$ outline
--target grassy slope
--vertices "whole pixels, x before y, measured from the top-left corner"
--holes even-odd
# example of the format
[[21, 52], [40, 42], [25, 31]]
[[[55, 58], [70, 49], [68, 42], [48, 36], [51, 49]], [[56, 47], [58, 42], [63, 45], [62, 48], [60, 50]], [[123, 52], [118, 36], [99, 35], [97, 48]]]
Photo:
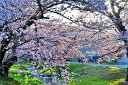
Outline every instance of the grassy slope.
[[[10, 68], [9, 73], [9, 77], [13, 78], [15, 80], [8, 80], [7, 78], [6, 82], [4, 79], [3, 81], [1, 77], [0, 79], [0, 83], [1, 81], [0, 85], [42, 85], [39, 79], [31, 77], [26, 77], [32, 74], [30, 71], [27, 71], [26, 67], [32, 66], [32, 64], [30, 63], [26, 63], [26, 65], [14, 65]], [[14, 81], [16, 81], [20, 82], [18, 83]]]
[[125, 78], [126, 73], [126, 69], [122, 69], [114, 67], [107, 67], [97, 66], [99, 67], [95, 66], [84, 65], [76, 64], [72, 64], [68, 66], [72, 69], [69, 70], [71, 71], [77, 74], [78, 75], [73, 76], [74, 80], [75, 78], [74, 83], [69, 84], [72, 85], [119, 85], [117, 84], [118, 82], [119, 81], [121, 80], [119, 79], [124, 80], [123, 78]]
[[9, 77], [10, 77], [19, 82], [23, 85], [41, 85], [41, 83], [39, 79], [32, 77], [27, 77], [32, 75], [33, 74], [29, 71], [27, 71], [26, 67], [32, 66], [32, 63], [27, 63], [24, 65], [14, 65], [11, 67]]
[[[72, 69], [69, 70], [71, 71], [77, 74], [78, 75], [76, 75], [72, 77], [76, 80], [74, 80], [74, 83], [70, 83], [69, 85], [119, 85], [117, 84], [118, 82], [124, 80], [121, 78], [125, 78], [126, 73], [126, 69], [122, 69], [114, 67], [108, 68], [110, 67], [92, 66], [87, 65], [75, 64], [71, 64], [68, 66]], [[13, 65], [11, 69], [10, 68], [10, 72], [9, 76], [13, 78], [17, 81], [19, 82], [23, 85], [42, 85], [38, 79], [32, 77], [26, 78], [25, 75], [31, 75], [31, 72], [28, 71], [24, 68], [31, 65], [22, 65], [24, 66]], [[19, 85], [17, 82], [13, 81], [6, 81], [1, 79], [3, 78], [0, 78], [0, 85]], [[25, 82], [26, 81], [29, 83], [25, 84]], [[110, 82], [114, 82], [115, 83], [110, 83]], [[20, 72], [20, 76], [19, 74]]]

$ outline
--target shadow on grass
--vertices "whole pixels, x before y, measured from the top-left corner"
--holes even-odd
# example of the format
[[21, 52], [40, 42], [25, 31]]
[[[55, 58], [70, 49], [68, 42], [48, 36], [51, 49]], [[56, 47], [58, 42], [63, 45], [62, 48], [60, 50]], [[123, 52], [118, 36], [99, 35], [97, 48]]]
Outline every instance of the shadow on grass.
[[22, 84], [12, 78], [8, 77], [0, 77], [0, 85], [20, 85]]

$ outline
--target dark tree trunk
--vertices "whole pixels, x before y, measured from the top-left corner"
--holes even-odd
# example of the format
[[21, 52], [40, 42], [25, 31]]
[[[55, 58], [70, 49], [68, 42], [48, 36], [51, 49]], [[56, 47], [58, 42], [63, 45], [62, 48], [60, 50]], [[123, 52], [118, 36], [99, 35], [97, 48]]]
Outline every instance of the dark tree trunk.
[[[126, 49], [126, 55], [128, 59], [128, 40], [124, 40], [125, 45]], [[127, 69], [126, 80], [128, 83], [128, 66]]]
[[126, 80], [124, 81], [128, 82], [128, 66], [127, 69]]
[[[115, 25], [121, 34], [123, 33], [124, 36], [125, 34], [127, 31], [127, 30], [123, 24], [122, 20], [119, 14], [114, 12], [113, 12], [115, 17], [115, 18], [110, 16], [109, 18], [111, 19], [112, 18], [116, 20], [116, 23], [113, 19], [112, 21], [116, 24]], [[124, 43], [126, 50], [126, 55], [128, 59], [128, 38], [124, 39], [122, 39]], [[128, 83], [128, 68], [127, 66], [127, 71], [126, 80]], [[113, 6], [114, 8], [114, 4], [112, 4]], [[112, 10], [114, 11], [116, 10]]]
[[4, 76], [2, 77], [7, 76], [8, 73], [7, 69], [8, 69], [7, 65], [5, 65], [4, 66], [3, 59], [5, 56], [6, 50], [2, 50], [1, 48], [0, 55], [0, 76]]
[[3, 39], [1, 43], [0, 56], [0, 67], [2, 64], [2, 62], [5, 56], [7, 50], [6, 49], [7, 45], [8, 46], [10, 40], [4, 39]]
[[4, 77], [8, 77], [8, 73], [9, 69], [10, 66], [6, 65], [2, 65], [0, 69], [0, 76]]
[[10, 41], [11, 37], [12, 36], [8, 36], [8, 38], [3, 38], [3, 39], [0, 44], [1, 44], [0, 51], [0, 76], [7, 76], [8, 72], [8, 71], [9, 68], [7, 68], [11, 66], [6, 65], [6, 60], [4, 63], [3, 60], [7, 51], [6, 48], [8, 45]]
[[13, 64], [15, 64], [17, 61], [17, 56], [14, 56], [8, 59], [9, 60], [4, 61], [0, 67], [0, 76], [4, 77], [8, 77], [9, 71], [9, 70]]

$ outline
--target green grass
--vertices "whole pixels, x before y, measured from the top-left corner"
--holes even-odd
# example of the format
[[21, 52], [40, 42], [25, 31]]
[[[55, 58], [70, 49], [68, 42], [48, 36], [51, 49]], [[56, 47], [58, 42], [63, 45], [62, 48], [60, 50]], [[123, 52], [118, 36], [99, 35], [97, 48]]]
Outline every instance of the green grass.
[[[69, 77], [73, 77], [74, 81], [68, 85], [119, 85], [120, 82], [125, 80], [126, 73], [126, 69], [122, 69], [114, 67], [110, 67], [94, 66], [78, 64], [71, 64], [69, 65], [70, 69], [69, 71], [74, 73], [76, 74]], [[28, 76], [32, 74], [30, 71], [27, 71], [26, 67], [34, 65], [31, 63], [27, 63], [24, 65], [13, 65], [10, 70], [9, 77], [13, 78], [14, 80], [15, 81], [9, 80], [6, 81], [1, 78], [0, 79], [0, 85], [42, 85], [39, 79], [34, 78], [32, 77], [28, 77], [28, 78], [24, 76], [26, 75]], [[44, 71], [46, 70], [43, 69], [38, 70], [41, 72], [44, 72], [48, 74], [51, 74], [51, 71], [48, 70]], [[52, 69], [52, 72], [59, 72], [59, 70], [57, 70], [61, 67], [57, 67], [56, 69], [55, 67], [53, 71]], [[17, 81], [19, 82], [16, 82]]]
[[114, 62], [108, 62], [104, 61], [100, 64], [105, 64], [116, 65], [118, 63]]
[[25, 65], [14, 65], [10, 68], [9, 73], [9, 77], [14, 79], [10, 80], [7, 80], [9, 79], [3, 80], [4, 79], [0, 78], [0, 85], [42, 85], [40, 80], [36, 78], [32, 77], [28, 77], [26, 76], [30, 76], [33, 74], [29, 71], [27, 71], [26, 67], [33, 66], [33, 64], [31, 63], [27, 63], [26, 61]]
[[27, 77], [32, 75], [33, 74], [29, 71], [27, 71], [26, 67], [33, 66], [33, 64], [31, 63], [25, 63], [25, 65], [14, 65], [10, 68], [9, 73], [10, 71], [9, 76], [10, 77], [17, 81], [21, 83], [21, 85], [41, 85], [41, 81], [39, 79], [32, 77]]
[[[32, 75], [32, 73], [26, 69], [26, 67], [33, 66], [34, 66], [34, 64], [27, 62], [21, 61], [25, 64], [21, 65], [16, 65], [16, 64], [11, 67], [9, 71], [9, 77], [14, 79], [15, 80], [13, 81], [11, 81], [5, 80], [7, 81], [3, 80], [2, 79], [1, 77], [0, 79], [0, 83], [1, 81], [0, 85], [44, 85], [40, 83], [42, 82], [38, 79], [33, 77], [28, 77]], [[52, 73], [50, 72], [55, 72], [56, 70], [49, 71], [51, 70], [49, 70], [39, 69], [39, 72], [43, 72], [50, 75]], [[17, 82], [13, 82], [15, 81], [18, 81], [20, 84], [17, 84]]]
[[124, 80], [126, 75], [126, 69], [115, 68], [111, 67], [113, 68], [108, 67], [96, 66], [85, 65], [77, 64], [70, 64], [69, 67], [70, 67], [70, 71], [76, 73], [76, 75], [70, 77], [73, 77], [74, 81], [75, 82], [68, 84], [71, 85], [118, 85], [119, 81], [118, 83], [119, 79], [121, 82], [121, 79]]

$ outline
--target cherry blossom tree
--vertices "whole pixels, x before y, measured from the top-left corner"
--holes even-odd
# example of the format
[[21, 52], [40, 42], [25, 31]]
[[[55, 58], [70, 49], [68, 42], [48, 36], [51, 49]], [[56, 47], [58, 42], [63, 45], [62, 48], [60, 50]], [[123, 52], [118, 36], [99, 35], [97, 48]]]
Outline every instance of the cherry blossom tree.
[[[102, 60], [114, 59], [118, 59], [117, 58], [124, 53], [128, 54], [127, 28], [123, 24], [127, 22], [127, 21], [125, 13], [127, 8], [127, 4], [128, 4], [126, 0], [69, 0], [71, 1], [65, 0], [10, 0], [1, 0], [0, 3], [0, 43], [0, 75], [3, 76], [8, 76], [8, 71], [13, 64], [17, 62], [17, 60], [27, 55], [28, 57], [32, 57], [35, 62], [39, 65], [47, 66], [50, 69], [55, 66], [60, 65], [64, 66], [66, 65], [65, 58], [76, 56], [80, 57], [84, 57], [83, 54], [79, 51], [79, 47], [84, 47], [93, 46], [97, 47], [97, 51], [88, 52], [92, 54], [97, 54], [104, 58], [99, 58]], [[52, 24], [44, 23], [43, 20], [45, 21], [50, 18], [45, 16], [45, 14], [49, 12], [50, 13], [54, 13], [65, 18], [73, 23], [77, 24], [79, 26], [73, 27], [61, 27], [61, 25], [57, 24]], [[82, 14], [77, 19], [64, 14], [64, 13], [75, 9], [79, 10]], [[110, 57], [105, 58], [104, 56], [109, 55]], [[124, 48], [127, 50], [124, 52]], [[128, 78], [125, 80], [128, 81]], [[118, 35], [119, 37], [116, 36]], [[64, 74], [67, 75], [69, 74]], [[67, 76], [62, 76], [65, 77]]]
[[[88, 46], [95, 46], [99, 49], [95, 50], [97, 51], [87, 52], [93, 54], [98, 54], [102, 57], [106, 56], [104, 55], [111, 56], [107, 59], [111, 59], [110, 58], [114, 60], [120, 57], [122, 57], [123, 54], [127, 54], [125, 55], [128, 56], [128, 33], [127, 24], [128, 18], [127, 14], [128, 4], [127, 0], [70, 0], [72, 1], [67, 1], [66, 4], [68, 4], [72, 10], [76, 10], [76, 9], [80, 11], [81, 15], [81, 16], [76, 19], [74, 19], [72, 15], [71, 17], [65, 15], [60, 12], [56, 11], [50, 11], [62, 16], [74, 23], [80, 25], [85, 26], [83, 27], [89, 28], [96, 31], [95, 34], [96, 35], [94, 38], [94, 34], [91, 38], [90, 36], [89, 42], [84, 42], [87, 43]], [[100, 58], [100, 60], [105, 60], [108, 58]], [[126, 78], [126, 81], [128, 81], [128, 75]], [[66, 11], [66, 6], [65, 9]]]
[[[104, 42], [105, 43], [109, 43], [106, 45], [99, 46], [102, 47], [100, 52], [100, 54], [104, 53], [103, 54], [102, 56], [106, 55], [106, 54], [111, 56], [111, 58], [116, 59], [120, 57], [124, 54], [126, 54], [127, 58], [128, 56], [128, 36], [127, 31], [128, 33], [127, 24], [127, 20], [128, 22], [127, 17], [128, 17], [126, 13], [127, 13], [128, 5], [128, 4], [127, 0], [89, 0], [87, 1], [88, 5], [84, 7], [86, 11], [90, 11], [94, 13], [97, 12], [103, 16], [104, 16], [109, 19], [106, 19], [108, 20], [102, 19], [105, 23], [106, 21], [106, 25], [104, 24], [102, 24], [102, 26], [106, 26], [110, 25], [109, 26], [108, 30], [112, 29], [111, 28], [117, 31], [116, 35], [120, 36], [118, 37], [119, 38], [115, 37], [116, 41], [114, 41], [114, 39]], [[106, 39], [107, 41], [110, 37], [112, 38], [110, 34], [108, 32], [108, 37]], [[128, 81], [128, 76], [127, 74], [126, 81]], [[99, 41], [102, 42], [104, 41]], [[85, 23], [86, 25], [86, 22]], [[114, 32], [113, 33], [114, 35]], [[114, 43], [111, 43], [112, 42]]]
[[[64, 18], [65, 18], [73, 23], [77, 24], [77, 25], [85, 27], [84, 29], [88, 29], [87, 28], [91, 29], [91, 31], [95, 31], [91, 33], [93, 33], [91, 37], [86, 38], [86, 42], [81, 44], [84, 47], [94, 46], [98, 49], [97, 50], [89, 52], [86, 53], [101, 55], [99, 56], [102, 58], [99, 58], [98, 62], [100, 61], [107, 60], [109, 61], [110, 59], [115, 60], [121, 57], [123, 57], [124, 53], [127, 57], [128, 55], [128, 34], [127, 30], [128, 30], [127, 26], [128, 18], [127, 14], [128, 4], [127, 0], [72, 0], [68, 0], [64, 2], [66, 3], [60, 6], [60, 10], [53, 10], [49, 9], [48, 11], [52, 13], [54, 13], [63, 17]], [[77, 14], [77, 11], [75, 15], [75, 12], [72, 16], [65, 14], [68, 12], [73, 11], [71, 10], [75, 10], [79, 11]], [[126, 81], [128, 81], [128, 77], [126, 77]], [[78, 15], [79, 12], [79, 16], [77, 18], [76, 14]], [[107, 58], [104, 56], [108, 56]], [[56, 9], [55, 7], [54, 9]], [[86, 58], [85, 60], [87, 60]]]
[[[83, 55], [79, 50], [77, 46], [81, 42], [86, 39], [85, 38], [83, 34], [79, 31], [81, 30], [77, 30], [76, 27], [66, 28], [62, 28], [61, 25], [57, 24], [51, 24], [43, 22], [42, 20], [47, 19], [48, 19], [48, 17], [44, 17], [44, 12], [45, 14], [46, 10], [55, 5], [62, 3], [62, 2], [55, 1], [57, 2], [50, 1], [32, 0], [8, 0], [4, 0], [0, 1], [0, 12], [1, 10], [0, 19], [0, 68], [0, 76], [7, 77], [8, 77], [8, 72], [12, 65], [14, 64], [20, 59], [26, 56], [27, 56], [28, 59], [30, 56], [37, 65], [46, 67], [51, 70], [52, 68], [56, 66], [60, 66], [65, 67], [66, 65], [66, 58], [73, 57], [74, 55], [76, 56], [83, 57]], [[65, 75], [58, 75], [62, 77], [67, 77], [68, 73], [64, 73], [65, 71], [62, 73]], [[43, 10], [42, 6], [46, 7]], [[61, 70], [64, 71], [63, 67]]]

